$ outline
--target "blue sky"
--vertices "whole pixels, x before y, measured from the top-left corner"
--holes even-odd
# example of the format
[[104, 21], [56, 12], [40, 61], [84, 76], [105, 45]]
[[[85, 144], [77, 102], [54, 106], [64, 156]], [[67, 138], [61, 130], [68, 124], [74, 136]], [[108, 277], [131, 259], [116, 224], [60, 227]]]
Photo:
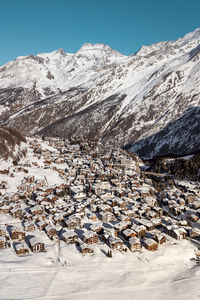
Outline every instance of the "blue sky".
[[44, 52], [50, 52], [59, 48], [63, 48], [67, 52], [74, 52], [78, 50], [84, 42], [98, 43], [98, 42], [107, 44], [116, 50], [126, 55], [134, 53], [143, 45], [148, 45], [159, 41], [168, 40], [173, 40], [200, 27], [200, 0], [110, 0], [23, 0], [0, 0], [1, 15], [0, 20], [0, 66], [20, 55], [38, 54]]

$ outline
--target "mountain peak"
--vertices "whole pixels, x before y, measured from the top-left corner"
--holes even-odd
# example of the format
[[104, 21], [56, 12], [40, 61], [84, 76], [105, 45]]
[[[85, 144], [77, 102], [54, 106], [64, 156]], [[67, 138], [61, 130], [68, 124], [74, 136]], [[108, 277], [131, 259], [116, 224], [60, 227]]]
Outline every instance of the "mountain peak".
[[86, 42], [87, 43], [84, 43], [82, 47], [77, 51], [78, 54], [82, 54], [83, 53], [90, 56], [91, 55], [99, 56], [100, 54], [100, 57], [110, 56], [122, 58], [125, 57], [125, 56], [121, 54], [121, 53], [113, 49], [109, 46], [105, 44], [102, 43], [98, 43], [94, 44]]
[[65, 55], [66, 54], [64, 50], [62, 49], [64, 48], [59, 48], [59, 49], [54, 52], [56, 53], [60, 53], [58, 54]]
[[79, 51], [82, 50], [80, 51], [91, 50], [99, 50], [106, 49], [115, 51], [111, 48], [111, 47], [107, 45], [102, 43], [98, 43], [94, 44], [87, 42], [85, 42], [79, 50]]

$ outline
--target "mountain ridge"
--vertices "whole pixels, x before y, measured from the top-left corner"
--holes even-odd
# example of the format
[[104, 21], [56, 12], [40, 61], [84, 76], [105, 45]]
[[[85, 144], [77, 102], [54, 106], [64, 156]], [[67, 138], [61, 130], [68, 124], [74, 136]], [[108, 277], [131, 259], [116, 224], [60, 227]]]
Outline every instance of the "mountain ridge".
[[[100, 140], [105, 143], [112, 142], [122, 147], [128, 144], [132, 152], [145, 153], [141, 149], [146, 147], [138, 141], [146, 139], [149, 144], [148, 136], [157, 135], [167, 126], [183, 116], [189, 107], [198, 107], [200, 103], [200, 73], [200, 27], [194, 31], [174, 41], [161, 42], [148, 46], [143, 46], [136, 54], [127, 56], [123, 55], [104, 44], [97, 44], [85, 43], [75, 54], [65, 53], [63, 49], [59, 49], [48, 54], [43, 53], [36, 56], [21, 57], [7, 64], [0, 68], [0, 124], [16, 127], [25, 133], [61, 136], [65, 137], [74, 136], [82, 136], [88, 139]], [[143, 155], [146, 159], [159, 154], [160, 145], [156, 145], [155, 149]], [[180, 140], [184, 134], [180, 127]], [[176, 153], [181, 148], [177, 144]], [[196, 138], [197, 133], [193, 132]], [[164, 142], [158, 139], [159, 143]], [[173, 150], [169, 146], [169, 151]]]

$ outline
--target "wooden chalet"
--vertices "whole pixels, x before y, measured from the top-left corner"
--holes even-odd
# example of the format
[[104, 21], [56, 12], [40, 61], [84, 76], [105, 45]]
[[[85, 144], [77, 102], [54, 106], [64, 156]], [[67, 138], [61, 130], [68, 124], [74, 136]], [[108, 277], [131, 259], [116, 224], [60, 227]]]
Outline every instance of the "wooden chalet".
[[16, 227], [12, 227], [10, 233], [10, 234], [12, 240], [21, 241], [25, 240], [25, 232], [22, 230]]
[[186, 239], [187, 233], [187, 231], [183, 228], [172, 228], [170, 231], [170, 236], [171, 236], [177, 240]]
[[45, 229], [44, 227], [46, 233], [49, 237], [50, 238], [52, 239], [56, 237], [57, 235], [56, 228], [49, 224], [46, 226], [45, 225]]
[[6, 236], [6, 230], [5, 226], [0, 226], [0, 236]]
[[161, 233], [162, 234], [154, 234], [154, 239], [158, 244], [162, 244], [166, 243], [166, 236], [165, 235]]
[[95, 232], [89, 231], [88, 231], [84, 233], [83, 236], [83, 241], [88, 244], [93, 244], [98, 243], [99, 239], [98, 240], [98, 236]]
[[133, 237], [129, 239], [129, 247], [132, 252], [140, 252], [142, 247], [141, 244], [140, 239], [138, 238]]
[[9, 213], [9, 211], [14, 207], [11, 205], [3, 205], [1, 206], [0, 207], [0, 213]]
[[158, 249], [158, 244], [155, 240], [148, 238], [149, 239], [145, 239], [144, 242], [145, 248], [150, 251], [154, 251]]
[[87, 216], [89, 220], [96, 221], [97, 219], [97, 218], [96, 214], [92, 213], [88, 213]]
[[65, 226], [69, 229], [74, 229], [78, 227], [77, 221], [73, 218], [71, 218], [65, 221]]
[[199, 219], [199, 217], [195, 214], [190, 214], [188, 218], [189, 220], [189, 221], [193, 222], [197, 222]]
[[17, 207], [15, 209], [15, 207], [11, 209], [10, 212], [11, 216], [15, 218], [21, 218], [23, 213], [22, 214], [22, 209]]
[[31, 176], [25, 176], [24, 179], [27, 183], [34, 183], [35, 179], [35, 176], [33, 175], [29, 175]]
[[44, 213], [43, 208], [39, 205], [35, 205], [35, 206], [30, 208], [30, 211], [32, 215], [40, 215]]
[[145, 237], [146, 231], [146, 229], [144, 225], [139, 225], [133, 224], [131, 227], [132, 230], [136, 232], [136, 235], [138, 238]]
[[199, 237], [200, 237], [200, 230], [197, 228], [189, 228], [188, 230], [188, 234], [190, 238]]
[[96, 223], [97, 224], [91, 224], [89, 227], [90, 230], [94, 232], [100, 233], [101, 232], [103, 228], [100, 224]]
[[94, 252], [94, 251], [91, 247], [86, 244], [81, 244], [80, 246], [80, 250], [82, 254], [93, 254]]
[[124, 249], [124, 245], [123, 241], [119, 238], [114, 236], [110, 236], [108, 240], [109, 245], [111, 249], [116, 250], [122, 251]]
[[44, 242], [40, 239], [42, 238], [35, 237], [35, 236], [31, 238], [30, 239], [29, 241], [32, 252], [43, 252], [45, 251], [45, 247]]
[[78, 241], [78, 235], [72, 230], [68, 230], [70, 231], [64, 231], [66, 232], [62, 233], [62, 238], [65, 243], [74, 243]]
[[0, 249], [5, 249], [7, 246], [7, 240], [5, 236], [0, 236]]
[[28, 246], [24, 243], [17, 243], [14, 247], [17, 255], [19, 256], [23, 256], [31, 254], [30, 253]]
[[35, 231], [36, 227], [33, 221], [25, 221], [24, 224], [24, 230], [30, 232], [31, 232]]
[[102, 212], [98, 213], [100, 214], [100, 220], [101, 218], [102, 222], [104, 222], [107, 223], [105, 222], [115, 221], [115, 217], [113, 213], [109, 212]]
[[128, 228], [126, 229], [122, 232], [123, 237], [127, 240], [129, 240], [129, 239], [137, 236], [136, 232], [131, 229]]
[[37, 225], [40, 230], [44, 230], [45, 229], [45, 225], [46, 227], [49, 223], [48, 220], [39, 220], [37, 223]]

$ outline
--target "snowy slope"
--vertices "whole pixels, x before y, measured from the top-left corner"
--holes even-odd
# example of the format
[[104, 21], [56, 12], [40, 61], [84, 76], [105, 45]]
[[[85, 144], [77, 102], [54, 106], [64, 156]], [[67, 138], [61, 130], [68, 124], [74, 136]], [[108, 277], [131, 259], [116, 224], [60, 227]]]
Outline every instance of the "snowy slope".
[[[0, 279], [3, 284], [0, 290], [0, 300], [10, 299], [23, 300], [21, 299], [57, 300], [93, 300], [108, 299], [127, 300], [132, 299], [143, 300], [148, 299], [152, 300], [157, 299], [169, 300], [171, 299], [182, 300], [193, 299], [195, 300], [199, 298], [199, 285], [200, 269], [194, 265], [191, 259], [194, 257], [194, 246], [188, 241], [177, 242], [177, 245], [169, 245], [163, 246], [163, 250], [156, 251], [156, 253], [148, 253], [147, 250], [141, 254], [128, 253], [124, 255], [120, 253], [114, 253], [113, 258], [108, 258], [100, 251], [93, 256], [84, 257], [74, 249], [74, 245], [70, 247], [63, 244], [61, 248], [60, 258], [61, 262], [66, 260], [66, 265], [58, 264], [54, 261], [57, 255], [57, 244], [48, 239], [48, 253], [39, 253], [26, 257], [17, 257], [10, 249], [6, 255], [5, 251], [0, 251]], [[13, 296], [13, 291], [15, 291], [14, 299]], [[44, 231], [42, 238], [45, 236]]]
[[[144, 46], [135, 54], [128, 56], [122, 55], [108, 46], [101, 44], [84, 44], [76, 54], [69, 54], [60, 49], [51, 53], [40, 54], [36, 56], [20, 57], [0, 68], [0, 113], [2, 123], [14, 126], [26, 133], [33, 133], [38, 132], [45, 135], [68, 136], [82, 136], [92, 139], [100, 139], [105, 143], [111, 141], [121, 146], [128, 145], [133, 152], [137, 152], [143, 157], [147, 158], [164, 153], [186, 154], [200, 149], [200, 143], [198, 126], [200, 94], [200, 28], [175, 41], [162, 42], [148, 46]], [[194, 122], [190, 121], [192, 116]]]

